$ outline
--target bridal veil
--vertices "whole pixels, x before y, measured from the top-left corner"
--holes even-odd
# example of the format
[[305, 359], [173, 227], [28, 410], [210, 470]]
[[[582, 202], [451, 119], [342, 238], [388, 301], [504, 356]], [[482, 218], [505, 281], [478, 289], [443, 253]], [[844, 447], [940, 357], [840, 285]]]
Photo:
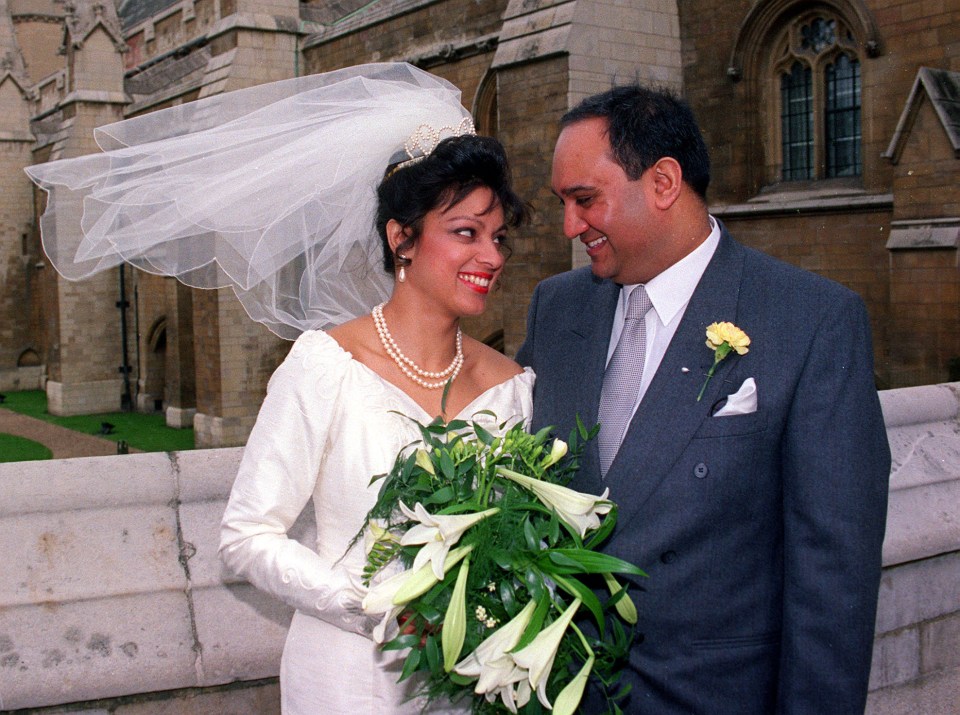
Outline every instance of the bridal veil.
[[43, 247], [58, 271], [68, 279], [79, 280], [125, 261], [149, 273], [174, 276], [189, 286], [207, 288], [232, 287], [250, 316], [284, 338], [293, 339], [306, 329], [325, 328], [361, 314], [388, 297], [393, 278], [382, 269], [382, 251], [374, 226], [377, 187], [388, 164], [407, 157], [403, 146], [422, 127], [455, 127], [470, 116], [460, 102], [460, 90], [444, 80], [402, 62], [364, 65], [262, 85], [196, 101], [98, 128], [94, 136], [103, 152], [29, 167], [26, 173], [50, 195], [41, 223]]

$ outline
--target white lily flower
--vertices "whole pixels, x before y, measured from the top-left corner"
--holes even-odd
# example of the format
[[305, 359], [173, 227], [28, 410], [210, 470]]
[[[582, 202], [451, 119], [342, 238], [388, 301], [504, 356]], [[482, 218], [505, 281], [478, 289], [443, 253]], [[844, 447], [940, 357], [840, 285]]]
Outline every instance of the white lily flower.
[[528, 703], [531, 696], [531, 690], [528, 682], [525, 677], [521, 677], [519, 682], [507, 684], [494, 691], [486, 693], [485, 697], [488, 702], [493, 703], [499, 697], [510, 712], [516, 714], [519, 708], [523, 707]]
[[498, 512], [499, 508], [492, 508], [477, 513], [453, 515], [431, 515], [419, 501], [411, 511], [401, 500], [398, 507], [409, 520], [421, 522], [408, 530], [400, 539], [401, 545], [424, 544], [415, 557], [413, 569], [418, 569], [429, 561], [438, 580], [442, 579], [445, 571], [445, 561], [450, 550], [459, 540], [464, 532], [483, 519]]
[[425, 593], [441, 579], [445, 573], [472, 551], [472, 546], [468, 545], [454, 550], [445, 561], [445, 570], [438, 579], [431, 567], [426, 565], [405, 570], [390, 577], [370, 588], [361, 603], [364, 612], [371, 614], [386, 613], [398, 606], [402, 606]]
[[498, 473], [533, 492], [545, 505], [555, 510], [559, 518], [584, 537], [587, 531], [598, 528], [600, 524], [599, 516], [609, 513], [613, 505], [607, 499], [609, 487], [599, 497], [575, 491], [566, 487], [522, 475], [504, 468], [499, 468]]
[[543, 467], [545, 469], [556, 463], [565, 456], [568, 450], [568, 446], [567, 443], [559, 439], [555, 439], [553, 443], [550, 455], [544, 460]]
[[499, 696], [511, 712], [515, 712], [528, 702], [531, 692], [527, 682], [528, 677], [526, 670], [517, 666], [509, 652], [515, 647], [529, 624], [537, 604], [531, 600], [514, 618], [492, 633], [471, 653], [454, 667], [454, 671], [461, 675], [478, 679], [475, 688], [475, 693], [484, 695], [490, 703]]
[[374, 614], [387, 613], [395, 608], [394, 599], [397, 591], [415, 574], [411, 568], [395, 574], [371, 587], [360, 603], [364, 612], [368, 614]]
[[550, 672], [561, 641], [581, 602], [580, 599], [575, 599], [562, 615], [536, 636], [533, 641], [519, 651], [510, 655], [516, 664], [527, 671], [529, 683], [536, 692], [541, 704], [548, 709], [552, 707], [546, 695], [546, 687]]

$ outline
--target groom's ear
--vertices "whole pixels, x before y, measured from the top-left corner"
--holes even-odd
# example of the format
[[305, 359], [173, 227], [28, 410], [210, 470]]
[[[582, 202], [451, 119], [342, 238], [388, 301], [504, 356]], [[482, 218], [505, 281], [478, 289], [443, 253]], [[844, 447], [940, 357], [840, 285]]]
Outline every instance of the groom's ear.
[[669, 209], [680, 196], [683, 186], [682, 169], [677, 161], [670, 157], [662, 157], [651, 167], [654, 187], [654, 201], [657, 208], [664, 210]]

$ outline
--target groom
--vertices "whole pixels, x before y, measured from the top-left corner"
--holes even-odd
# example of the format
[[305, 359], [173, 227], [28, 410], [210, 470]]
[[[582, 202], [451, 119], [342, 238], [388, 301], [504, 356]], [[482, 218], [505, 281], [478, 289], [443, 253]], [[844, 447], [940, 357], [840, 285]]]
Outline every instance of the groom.
[[[870, 666], [885, 519], [890, 455], [874, 382], [868, 317], [858, 296], [839, 285], [739, 245], [706, 210], [709, 158], [690, 108], [667, 93], [632, 86], [588, 98], [563, 117], [553, 160], [552, 187], [564, 207], [564, 233], [583, 242], [592, 266], [544, 280], [534, 292], [519, 361], [537, 371], [533, 426], [555, 425], [558, 436], [569, 434], [578, 413], [587, 424], [602, 423], [600, 436], [589, 445], [574, 487], [597, 494], [606, 486], [619, 506], [619, 524], [605, 550], [640, 565], [650, 576], [630, 584], [641, 617], [624, 680], [633, 686], [624, 713], [849, 714], [863, 712]], [[750, 339], [746, 352], [731, 351], [709, 374], [723, 336], [743, 347], [736, 327]], [[732, 324], [708, 348], [706, 328], [719, 321]], [[604, 704], [595, 694], [581, 712], [601, 712]]]

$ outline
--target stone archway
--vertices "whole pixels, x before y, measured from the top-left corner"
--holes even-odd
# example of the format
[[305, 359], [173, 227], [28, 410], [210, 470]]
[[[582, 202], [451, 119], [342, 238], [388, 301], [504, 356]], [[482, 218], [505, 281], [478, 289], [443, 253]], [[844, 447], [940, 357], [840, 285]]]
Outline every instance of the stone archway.
[[163, 410], [164, 404], [166, 370], [167, 326], [167, 316], [162, 316], [154, 321], [147, 333], [147, 339], [144, 345], [144, 352], [141, 357], [139, 388], [137, 399], [137, 411], [142, 412], [155, 412]]

